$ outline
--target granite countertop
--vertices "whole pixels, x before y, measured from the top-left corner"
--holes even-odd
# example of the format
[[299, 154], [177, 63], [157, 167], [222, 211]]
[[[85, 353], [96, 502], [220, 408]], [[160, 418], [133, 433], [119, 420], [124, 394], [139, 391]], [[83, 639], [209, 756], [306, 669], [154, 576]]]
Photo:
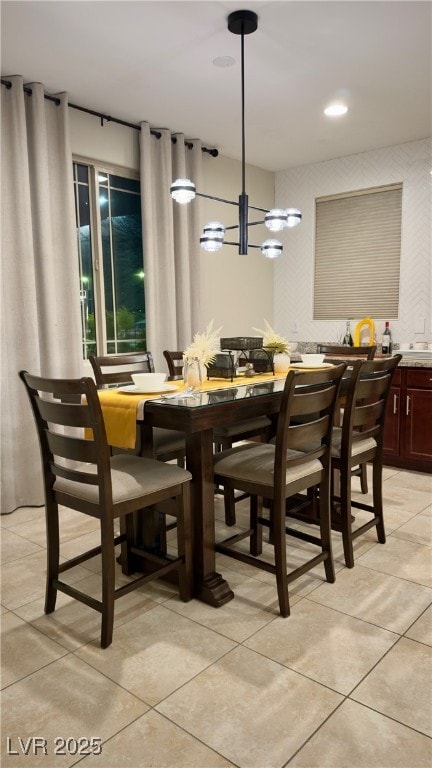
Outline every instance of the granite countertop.
[[[402, 357], [398, 367], [410, 367], [432, 369], [432, 359]], [[397, 349], [394, 353], [397, 354]]]

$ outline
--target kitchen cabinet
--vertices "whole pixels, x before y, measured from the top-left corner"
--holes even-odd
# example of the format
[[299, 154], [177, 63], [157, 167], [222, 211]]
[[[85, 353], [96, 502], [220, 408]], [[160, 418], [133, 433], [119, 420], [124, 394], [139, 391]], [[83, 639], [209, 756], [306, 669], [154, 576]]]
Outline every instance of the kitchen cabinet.
[[384, 434], [384, 447], [383, 462], [388, 465], [415, 470], [432, 472], [432, 368], [401, 367], [396, 370], [391, 388], [387, 405], [386, 420]]

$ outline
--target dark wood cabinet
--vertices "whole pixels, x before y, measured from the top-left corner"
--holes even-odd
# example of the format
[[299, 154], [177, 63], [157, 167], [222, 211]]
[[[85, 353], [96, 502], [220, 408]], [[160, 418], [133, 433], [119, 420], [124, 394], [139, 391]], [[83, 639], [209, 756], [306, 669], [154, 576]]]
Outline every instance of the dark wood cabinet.
[[393, 466], [422, 471], [432, 472], [432, 368], [398, 368], [395, 374], [387, 405], [386, 420], [384, 436], [384, 463]]

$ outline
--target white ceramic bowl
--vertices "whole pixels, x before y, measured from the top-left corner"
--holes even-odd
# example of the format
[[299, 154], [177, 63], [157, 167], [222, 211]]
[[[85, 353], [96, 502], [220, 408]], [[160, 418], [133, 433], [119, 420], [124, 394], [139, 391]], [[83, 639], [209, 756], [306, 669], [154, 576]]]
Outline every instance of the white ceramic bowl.
[[145, 389], [147, 387], [150, 389], [155, 389], [163, 385], [167, 378], [167, 373], [136, 373], [131, 375], [134, 384], [141, 389]]
[[323, 363], [325, 356], [324, 354], [302, 354], [301, 356], [303, 364], [304, 363], [313, 366], [320, 365]]

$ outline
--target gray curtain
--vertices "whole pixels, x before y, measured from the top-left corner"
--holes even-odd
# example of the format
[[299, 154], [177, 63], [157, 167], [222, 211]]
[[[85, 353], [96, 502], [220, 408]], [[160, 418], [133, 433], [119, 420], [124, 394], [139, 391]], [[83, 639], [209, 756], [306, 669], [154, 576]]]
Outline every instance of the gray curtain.
[[25, 95], [21, 76], [6, 78], [12, 82], [12, 88], [1, 87], [1, 166], [2, 223], [1, 242], [2, 281], [1, 450], [1, 512], [6, 513], [21, 505], [41, 504], [43, 500], [40, 459], [35, 426], [23, 384], [18, 377], [19, 370], [26, 369], [33, 373], [56, 377], [77, 377], [81, 375], [81, 331], [79, 309], [79, 279], [73, 194], [72, 159], [69, 136], [66, 94], [59, 94], [60, 106], [45, 99], [41, 83], [30, 84], [32, 95]]
[[199, 199], [186, 206], [174, 204], [168, 192], [172, 181], [179, 177], [191, 178], [198, 189], [202, 188], [202, 157], [201, 142], [194, 139], [192, 150], [185, 146], [184, 136], [178, 133], [174, 144], [169, 130], [159, 129], [162, 138], [158, 139], [151, 135], [148, 123], [142, 123], [140, 139], [140, 163], [146, 310], [147, 332], [147, 347], [153, 354], [156, 366], [164, 372], [167, 368], [162, 354], [164, 349], [181, 350], [190, 343], [194, 334], [202, 329], [201, 292], [199, 229]]

